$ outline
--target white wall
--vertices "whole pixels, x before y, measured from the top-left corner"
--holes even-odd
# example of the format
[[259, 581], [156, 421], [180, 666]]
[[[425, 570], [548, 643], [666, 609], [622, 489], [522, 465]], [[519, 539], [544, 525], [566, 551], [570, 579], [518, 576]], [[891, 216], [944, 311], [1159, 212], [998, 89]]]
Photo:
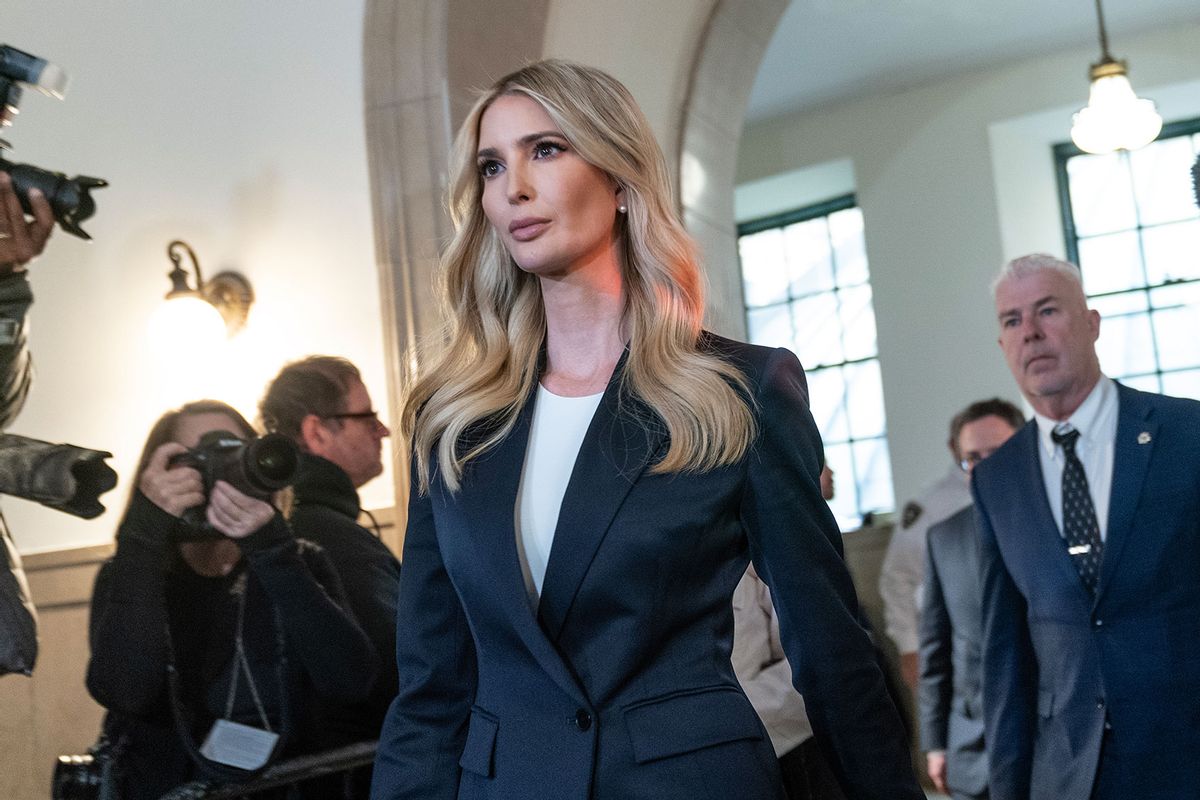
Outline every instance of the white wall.
[[[99, 211], [85, 226], [96, 239], [90, 245], [58, 232], [31, 271], [36, 300], [32, 318], [38, 382], [13, 432], [111, 450], [123, 483], [105, 501], [119, 510], [128, 491], [127, 478], [149, 425], [167, 405], [201, 394], [217, 396], [251, 415], [265, 382], [289, 359], [316, 352], [346, 355], [359, 365], [378, 408], [386, 408], [378, 284], [375, 270], [363, 128], [361, 60], [362, 2], [294, 4], [280, 0], [211, 0], [191, 5], [141, 0], [89, 4], [42, 0], [4, 0], [0, 40], [54, 61], [74, 79], [64, 103], [27, 93], [16, 126], [10, 130], [14, 159], [67, 172], [105, 176], [112, 185], [96, 194]], [[235, 268], [250, 278], [258, 297], [248, 328], [235, 339], [219, 373], [184, 376], [156, 359], [146, 335], [147, 319], [168, 288], [165, 246], [174, 237], [191, 242], [209, 276], [223, 268]], [[24, 552], [98, 543], [111, 537], [118, 515], [113, 511], [87, 523], [18, 500], [4, 499], [4, 511]], [[363, 491], [367, 508], [393, 505], [390, 473]]]
[[[1057, 140], [1067, 139], [1071, 112], [1087, 101], [1086, 69], [1096, 54], [1088, 47], [976, 72], [899, 92], [885, 94], [747, 126], [739, 155], [739, 186], [809, 166], [850, 159], [866, 225], [893, 470], [898, 502], [902, 502], [946, 469], [945, 431], [951, 414], [973, 400], [996, 394], [1016, 400], [1019, 395], [999, 355], [987, 286], [1004, 259], [1033, 248], [1062, 252], [1061, 233], [1051, 242], [1058, 217], [1052, 175], [1046, 180], [1052, 157], [1042, 125], [1001, 124], [1053, 111], [1060, 116]], [[1200, 93], [1181, 85], [1200, 78], [1200, 25], [1182, 26], [1117, 42], [1116, 52], [1130, 61], [1133, 86], [1146, 97], [1161, 91], [1168, 120], [1200, 114]], [[1017, 162], [1040, 176], [1015, 190], [1007, 172], [1013, 152]], [[993, 144], [1004, 150], [994, 165]], [[1028, 158], [1043, 160], [1030, 168]]]

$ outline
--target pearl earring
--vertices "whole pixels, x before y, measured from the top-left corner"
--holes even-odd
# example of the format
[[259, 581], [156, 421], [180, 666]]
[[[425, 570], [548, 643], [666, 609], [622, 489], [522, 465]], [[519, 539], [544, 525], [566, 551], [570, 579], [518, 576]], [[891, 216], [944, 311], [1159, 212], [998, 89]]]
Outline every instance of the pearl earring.
[[623, 204], [620, 204], [617, 209], [620, 214], [626, 214], [628, 210], [627, 206]]

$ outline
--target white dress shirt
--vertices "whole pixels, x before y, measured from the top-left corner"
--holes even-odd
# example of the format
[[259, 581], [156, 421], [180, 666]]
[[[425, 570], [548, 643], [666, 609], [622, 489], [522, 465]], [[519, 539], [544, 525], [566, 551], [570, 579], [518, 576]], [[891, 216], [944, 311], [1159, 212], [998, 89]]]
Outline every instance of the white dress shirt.
[[563, 499], [583, 439], [604, 393], [580, 397], [561, 397], [550, 392], [539, 384], [535, 400], [530, 433], [515, 508], [515, 527], [520, 561], [530, 603], [536, 612]]
[[1118, 417], [1118, 399], [1115, 383], [1102, 375], [1099, 381], [1076, 411], [1066, 421], [1057, 421], [1035, 413], [1041, 451], [1040, 463], [1047, 498], [1061, 536], [1063, 530], [1062, 509], [1062, 480], [1065, 458], [1062, 448], [1052, 440], [1051, 433], [1060, 425], [1068, 424], [1081, 433], [1075, 447], [1075, 451], [1084, 469], [1093, 505], [1097, 515], [1101, 540], [1106, 538], [1113, 472], [1115, 441]]

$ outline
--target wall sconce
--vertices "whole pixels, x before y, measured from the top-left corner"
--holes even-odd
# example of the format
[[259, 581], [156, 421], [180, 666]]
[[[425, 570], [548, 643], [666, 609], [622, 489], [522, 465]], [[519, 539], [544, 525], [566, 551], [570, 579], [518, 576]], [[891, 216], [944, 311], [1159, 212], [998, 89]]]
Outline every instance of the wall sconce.
[[1147, 145], [1157, 137], [1162, 127], [1162, 120], [1153, 101], [1137, 97], [1128, 79], [1126, 61], [1114, 59], [1109, 51], [1106, 29], [1100, 0], [1095, 0], [1101, 49], [1101, 60], [1090, 67], [1091, 84], [1088, 105], [1073, 116], [1072, 141], [1083, 151], [1096, 154], [1110, 153], [1119, 149], [1134, 150]]
[[[214, 339], [231, 337], [243, 328], [254, 300], [254, 293], [248, 280], [238, 272], [222, 271], [206, 282], [203, 278], [197, 256], [191, 246], [181, 240], [174, 240], [167, 246], [167, 254], [174, 267], [168, 274], [172, 287], [165, 297], [167, 301], [160, 310], [162, 314], [170, 317], [167, 326], [178, 330], [178, 334]], [[189, 285], [188, 274], [182, 264], [184, 255], [188, 257], [195, 280], [195, 288]], [[176, 337], [160, 328], [160, 333], [171, 339]]]

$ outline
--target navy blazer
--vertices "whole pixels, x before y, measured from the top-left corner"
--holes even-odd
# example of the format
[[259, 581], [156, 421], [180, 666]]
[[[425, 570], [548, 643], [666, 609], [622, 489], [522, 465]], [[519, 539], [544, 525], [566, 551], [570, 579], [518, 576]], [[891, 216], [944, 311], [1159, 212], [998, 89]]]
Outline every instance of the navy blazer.
[[949, 789], [973, 797], [986, 794], [988, 780], [981, 693], [982, 591], [979, 572], [979, 540], [972, 507], [968, 506], [928, 529], [922, 612], [919, 621], [920, 644], [919, 715], [922, 750], [945, 750], [947, 759], [946, 780]]
[[[1109, 517], [1098, 585], [1094, 598], [1084, 588], [1051, 512], [1044, 490], [1036, 423], [1031, 421], [998, 451], [974, 469], [973, 483], [981, 535], [982, 572], [985, 593], [984, 702], [993, 799], [1000, 800], [1089, 800], [1095, 786], [1101, 796], [1137, 797], [1141, 800], [1200, 797], [1200, 402], [1144, 393], [1118, 385], [1118, 416]], [[1106, 768], [1099, 771], [1103, 741]]]
[[903, 731], [857, 615], [857, 600], [842, 558], [839, 530], [820, 494], [821, 442], [807, 406], [805, 378], [794, 354], [705, 336], [705, 345], [743, 370], [751, 387], [759, 434], [749, 454], [738, 463], [700, 474], [650, 474], [648, 467], [665, 454], [668, 439], [648, 408], [621, 390], [619, 363], [583, 441], [564, 497], [537, 613], [529, 605], [516, 548], [514, 512], [529, 430], [530, 403], [505, 441], [468, 464], [457, 494], [436, 479], [427, 496], [412, 492], [400, 587], [397, 643], [400, 690], [383, 728], [372, 789], [373, 800], [507, 798], [777, 800], [784, 797], [773, 747], [731, 668], [732, 593], [751, 556], [776, 601], [786, 653], [818, 736], [831, 750], [835, 768], [854, 798], [922, 798], [911, 772]]

